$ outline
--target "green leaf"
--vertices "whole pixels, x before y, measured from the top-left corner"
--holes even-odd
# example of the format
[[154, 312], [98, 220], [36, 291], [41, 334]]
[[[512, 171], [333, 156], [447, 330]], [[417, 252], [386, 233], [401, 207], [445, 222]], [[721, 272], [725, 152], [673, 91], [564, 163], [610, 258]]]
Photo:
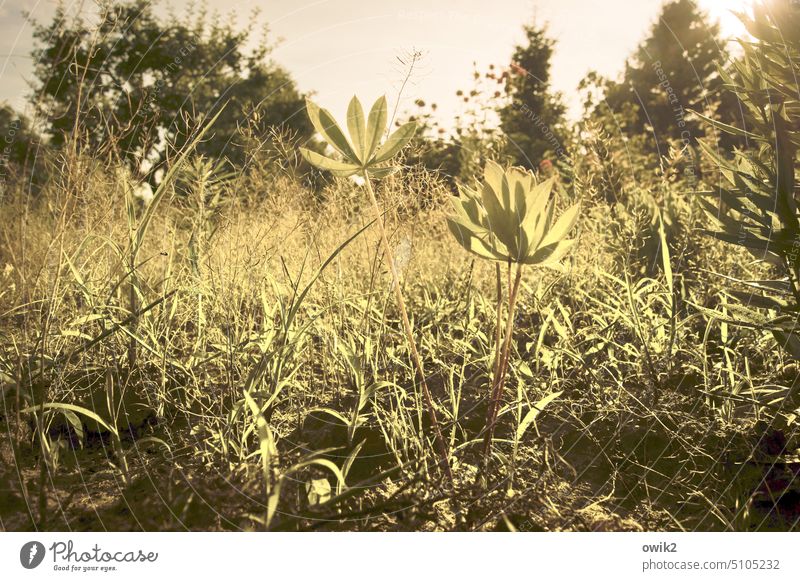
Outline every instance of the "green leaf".
[[727, 124], [706, 116], [696, 111], [691, 111], [696, 115], [703, 120], [720, 130], [726, 133], [739, 136], [744, 137], [758, 141], [765, 141], [763, 137], [749, 132], [731, 125]]
[[387, 125], [388, 117], [388, 110], [386, 98], [382, 95], [373, 105], [370, 111], [367, 124], [365, 144], [365, 155], [363, 159], [368, 160], [372, 157], [379, 144]]
[[533, 423], [538, 416], [549, 404], [560, 396], [564, 391], [557, 391], [546, 396], [534, 404], [522, 420], [517, 428], [516, 437], [517, 441], [519, 441], [527, 430], [529, 426]]
[[315, 129], [325, 140], [330, 145], [348, 160], [352, 162], [356, 162], [360, 160], [351, 147], [347, 138], [331, 114], [326, 110], [319, 107], [308, 99], [306, 102], [308, 115]]
[[395, 156], [413, 137], [416, 131], [416, 123], [410, 122], [403, 125], [390, 135], [388, 139], [379, 147], [375, 155], [374, 159], [370, 160], [370, 163], [380, 163], [388, 160]]
[[391, 175], [395, 173], [401, 169], [397, 166], [391, 166], [389, 167], [384, 167], [380, 168], [372, 167], [367, 168], [366, 170], [371, 178], [378, 179], [382, 179]]
[[481, 238], [464, 225], [451, 218], [447, 218], [448, 228], [462, 247], [468, 251], [481, 257], [493, 260], [507, 260], [508, 257], [503, 255], [492, 248]]
[[20, 411], [21, 414], [28, 413], [34, 413], [43, 410], [51, 409], [62, 413], [73, 412], [84, 416], [95, 421], [101, 426], [111, 433], [116, 435], [118, 433], [116, 429], [103, 420], [99, 415], [92, 411], [83, 407], [66, 403], [45, 403], [28, 407]]
[[353, 146], [358, 157], [362, 164], [365, 164], [368, 159], [366, 155], [366, 125], [365, 118], [362, 106], [357, 97], [354, 95], [349, 104], [347, 114], [347, 124]]
[[311, 164], [321, 169], [329, 171], [338, 177], [347, 177], [355, 174], [359, 172], [361, 168], [359, 166], [331, 159], [301, 146], [300, 151], [301, 155]]
[[539, 266], [556, 266], [571, 248], [574, 244], [576, 240], [564, 240], [557, 243], [541, 247], [533, 254], [520, 261], [524, 264]]
[[575, 204], [566, 210], [559, 218], [553, 226], [545, 235], [540, 245], [543, 246], [548, 246], [563, 240], [575, 225], [580, 214], [580, 204]]

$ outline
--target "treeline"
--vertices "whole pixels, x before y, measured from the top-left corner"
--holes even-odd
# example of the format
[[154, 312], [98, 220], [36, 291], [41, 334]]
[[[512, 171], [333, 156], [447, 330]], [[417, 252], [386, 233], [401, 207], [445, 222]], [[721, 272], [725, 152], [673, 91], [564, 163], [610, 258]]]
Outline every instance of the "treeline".
[[[5, 105], [0, 110], [3, 143], [2, 170], [4, 181], [11, 176], [33, 177], [29, 184], [41, 183], [47, 165], [39, 162], [44, 147], [49, 152], [70, 148], [124, 162], [138, 180], [152, 181], [171, 153], [183, 145], [196, 127], [225, 106], [214, 126], [214, 136], [199, 143], [197, 152], [242, 169], [275, 146], [279, 151], [269, 159], [280, 160], [280, 142], [313, 140], [313, 131], [304, 114], [304, 100], [289, 72], [270, 59], [270, 37], [249, 27], [240, 30], [201, 7], [185, 15], [158, 16], [149, 0], [125, 0], [104, 8], [92, 23], [59, 7], [52, 21], [35, 25], [35, 72], [30, 102], [37, 121], [36, 126]], [[691, 159], [704, 129], [695, 111], [735, 126], [741, 122], [740, 106], [734, 94], [724, 91], [720, 70], [730, 59], [717, 25], [690, 0], [672, 0], [665, 3], [642, 43], [625, 64], [621, 77], [612, 80], [591, 72], [580, 84], [584, 112], [578, 124], [567, 120], [565, 98], [551, 86], [551, 59], [556, 46], [545, 25], [525, 25], [525, 41], [515, 48], [511, 62], [474, 71], [472, 86], [456, 91], [463, 104], [463, 113], [446, 125], [436, 114], [436, 105], [417, 100], [417, 110], [406, 113], [422, 125], [407, 162], [420, 164], [451, 182], [470, 179], [488, 158], [547, 172], [568, 170], [574, 157], [582, 151], [583, 132], [587, 126], [604, 128], [609, 134], [622, 136], [656, 163], [675, 146]], [[734, 137], [727, 137], [726, 148], [738, 144]]]

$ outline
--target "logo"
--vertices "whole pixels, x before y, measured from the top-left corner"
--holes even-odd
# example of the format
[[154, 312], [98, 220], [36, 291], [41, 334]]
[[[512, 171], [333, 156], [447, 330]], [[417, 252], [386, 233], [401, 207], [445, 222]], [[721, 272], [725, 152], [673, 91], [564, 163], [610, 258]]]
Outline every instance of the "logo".
[[23, 567], [27, 569], [33, 569], [39, 566], [42, 562], [45, 556], [45, 548], [43, 544], [37, 541], [32, 541], [24, 544], [20, 551], [20, 561]]

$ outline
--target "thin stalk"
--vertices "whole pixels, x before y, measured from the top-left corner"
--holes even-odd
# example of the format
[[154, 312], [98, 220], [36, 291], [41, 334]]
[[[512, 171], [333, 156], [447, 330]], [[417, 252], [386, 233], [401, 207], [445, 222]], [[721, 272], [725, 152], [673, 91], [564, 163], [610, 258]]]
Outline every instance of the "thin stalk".
[[405, 334], [416, 370], [419, 377], [431, 425], [434, 431], [434, 441], [449, 482], [452, 487], [453, 478], [446, 446], [442, 434], [426, 379], [421, 359], [418, 352], [402, 294], [399, 277], [384, 225], [381, 212], [367, 171], [363, 175], [366, 187], [379, 228], [383, 247], [392, 277], [395, 297], [400, 314]]
[[495, 350], [493, 372], [490, 387], [490, 397], [494, 392], [496, 383], [499, 376], [500, 370], [502, 335], [502, 277], [500, 263], [496, 262], [496, 292], [497, 298], [496, 319], [495, 342]]
[[511, 270], [511, 265], [509, 262], [509, 286], [508, 309], [505, 333], [501, 355], [492, 391], [492, 395], [486, 418], [486, 433], [484, 439], [484, 470], [488, 467], [489, 457], [498, 414], [510, 356], [516, 304], [521, 279], [522, 269], [521, 265], [517, 264], [516, 272], [513, 285], [510, 280]]

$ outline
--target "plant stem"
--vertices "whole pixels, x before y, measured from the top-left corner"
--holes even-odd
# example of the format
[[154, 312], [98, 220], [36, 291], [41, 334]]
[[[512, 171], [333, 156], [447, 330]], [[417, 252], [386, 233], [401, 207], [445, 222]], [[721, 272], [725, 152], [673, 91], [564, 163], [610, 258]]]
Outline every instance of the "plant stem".
[[484, 472], [488, 467], [489, 459], [493, 437], [503, 391], [510, 355], [516, 303], [521, 279], [522, 269], [521, 265], [517, 264], [516, 273], [513, 285], [510, 280], [511, 266], [509, 262], [509, 286], [508, 309], [505, 333], [502, 350], [495, 367], [496, 373], [494, 378], [490, 403], [487, 412], [484, 442]]
[[387, 262], [392, 276], [394, 293], [397, 305], [400, 312], [403, 327], [417, 373], [419, 377], [431, 425], [434, 431], [434, 440], [449, 482], [452, 488], [453, 478], [449, 462], [448, 452], [442, 434], [426, 379], [421, 359], [418, 352], [402, 294], [399, 277], [383, 221], [382, 213], [378, 204], [368, 173], [364, 171], [363, 175], [367, 191], [376, 217]]
[[494, 394], [495, 385], [500, 372], [501, 351], [502, 337], [502, 279], [500, 263], [496, 263], [496, 294], [497, 298], [496, 319], [495, 344], [495, 355], [492, 378], [490, 386], [490, 394]]

